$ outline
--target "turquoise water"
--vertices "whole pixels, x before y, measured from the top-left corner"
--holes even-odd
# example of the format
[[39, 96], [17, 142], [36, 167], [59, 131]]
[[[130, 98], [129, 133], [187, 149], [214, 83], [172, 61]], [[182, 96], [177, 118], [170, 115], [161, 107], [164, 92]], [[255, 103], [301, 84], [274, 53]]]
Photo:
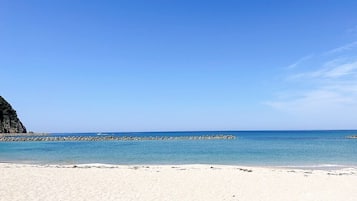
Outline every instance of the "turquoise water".
[[[357, 131], [224, 131], [220, 132], [212, 131], [210, 132], [156, 132], [134, 133], [99, 133], [100, 135], [150, 136], [176, 136], [199, 135], [229, 134], [237, 136], [237, 140], [213, 140], [191, 141], [187, 140], [167, 141], [118, 141], [96, 142], [0, 142], [0, 162], [9, 162], [43, 164], [70, 164], [93, 163], [120, 164], [220, 164], [237, 165], [272, 166], [329, 167], [337, 166], [357, 167], [357, 140], [344, 138], [347, 136], [357, 134]], [[70, 133], [62, 134], [50, 134], [56, 136], [81, 135], [94, 136], [98, 133]]]

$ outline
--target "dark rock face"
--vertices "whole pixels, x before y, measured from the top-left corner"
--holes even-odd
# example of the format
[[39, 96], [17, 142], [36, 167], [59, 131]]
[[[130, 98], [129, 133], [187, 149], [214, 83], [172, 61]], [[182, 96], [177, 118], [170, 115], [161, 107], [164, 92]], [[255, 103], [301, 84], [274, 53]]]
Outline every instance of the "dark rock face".
[[0, 133], [25, 133], [27, 132], [26, 129], [17, 116], [17, 114], [16, 112], [8, 102], [1, 96], [0, 97]]

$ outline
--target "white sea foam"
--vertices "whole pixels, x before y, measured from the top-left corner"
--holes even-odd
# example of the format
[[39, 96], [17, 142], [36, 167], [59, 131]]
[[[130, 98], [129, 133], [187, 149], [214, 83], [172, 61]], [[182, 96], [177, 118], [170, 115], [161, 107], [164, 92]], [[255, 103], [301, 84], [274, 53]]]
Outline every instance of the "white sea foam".
[[309, 169], [326, 170], [332, 170], [339, 169], [350, 168], [354, 167], [355, 169], [355, 166], [351, 165], [332, 164], [331, 164], [314, 164], [310, 165], [294, 165], [280, 166], [276, 166], [279, 167], [293, 169]]
[[110, 134], [101, 133], [97, 133], [98, 136], [105, 136]]

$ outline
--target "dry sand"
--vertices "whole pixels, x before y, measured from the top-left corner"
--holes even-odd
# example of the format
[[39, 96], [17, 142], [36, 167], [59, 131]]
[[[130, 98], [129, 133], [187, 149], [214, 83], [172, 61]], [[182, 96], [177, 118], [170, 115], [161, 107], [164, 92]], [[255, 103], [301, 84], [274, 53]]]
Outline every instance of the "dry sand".
[[312, 170], [299, 170], [272, 168], [246, 167], [213, 165], [184, 165], [176, 166], [172, 165], [158, 166], [116, 166], [94, 165], [62, 166], [42, 166], [1, 163], [0, 168], [0, 201], [7, 201], [107, 201], [111, 200], [156, 201], [211, 201], [221, 201], [225, 200], [234, 201], [343, 201], [357, 201], [357, 169], [346, 169], [330, 171]]

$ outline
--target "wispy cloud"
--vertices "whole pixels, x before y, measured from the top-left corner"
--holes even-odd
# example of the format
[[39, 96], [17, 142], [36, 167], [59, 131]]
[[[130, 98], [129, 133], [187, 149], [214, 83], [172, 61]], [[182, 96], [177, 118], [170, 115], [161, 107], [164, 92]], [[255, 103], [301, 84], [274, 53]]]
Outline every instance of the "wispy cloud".
[[[340, 54], [346, 51], [353, 51], [357, 50], [357, 41], [331, 50], [330, 49], [328, 57], [325, 52], [308, 58], [310, 64], [308, 65], [298, 61], [300, 68], [294, 68], [298, 65], [291, 65], [289, 73], [283, 84], [286, 86], [287, 90], [279, 92], [280, 96], [277, 96], [274, 100], [266, 102], [266, 104], [280, 111], [284, 111], [295, 116], [302, 118], [306, 118], [306, 121], [314, 121], [339, 122], [347, 120], [357, 128], [357, 124], [350, 119], [357, 119], [357, 60], [356, 55], [346, 54]], [[300, 60], [304, 61], [305, 57]]]
[[291, 77], [296, 79], [309, 78], [322, 79], [347, 77], [350, 76], [355, 76], [357, 73], [357, 61], [355, 61], [351, 63], [344, 63], [340, 65], [329, 67], [335, 60], [334, 60], [326, 62], [320, 69], [314, 71], [298, 73], [291, 76]]
[[357, 25], [353, 27], [346, 30], [347, 33], [352, 34], [356, 34], [357, 32]]
[[326, 51], [325, 54], [332, 54], [341, 52], [353, 49], [357, 47], [357, 41], [354, 41], [354, 42], [338, 47], [331, 50]]
[[293, 63], [287, 66], [286, 68], [289, 69], [293, 69], [297, 67], [303, 63], [303, 62], [308, 60], [312, 58], [314, 56], [311, 54], [306, 56], [305, 56], [299, 59]]
[[298, 96], [292, 99], [266, 102], [266, 104], [271, 106], [277, 109], [283, 110], [291, 112], [306, 113], [306, 114], [317, 113], [324, 111], [333, 111], [336, 109], [348, 108], [356, 110], [357, 102], [356, 103], [357, 95], [357, 84], [355, 85], [346, 87], [342, 85], [336, 86], [335, 88], [331, 87], [321, 88], [303, 92]]
[[357, 71], [356, 73], [357, 65], [357, 61], [356, 61], [352, 63], [347, 63], [333, 68], [326, 71], [323, 76], [333, 78], [337, 78], [345, 76], [351, 76], [356, 75]]

